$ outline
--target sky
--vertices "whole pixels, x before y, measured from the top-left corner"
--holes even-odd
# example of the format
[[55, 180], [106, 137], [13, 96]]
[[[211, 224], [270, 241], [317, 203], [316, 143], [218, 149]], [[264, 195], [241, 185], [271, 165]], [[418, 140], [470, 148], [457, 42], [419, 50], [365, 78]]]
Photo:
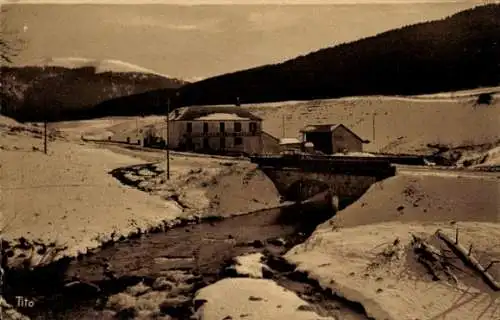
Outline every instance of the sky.
[[[232, 5], [237, 4], [336, 4], [383, 3], [446, 3], [467, 2], [460, 0], [0, 0], [0, 3], [32, 3], [37, 4], [41, 3], [68, 4], [84, 3], [95, 4], [138, 4], [151, 3], [170, 4], [192, 5], [207, 4], [228, 4]], [[469, 0], [470, 3], [499, 2], [495, 0]]]
[[194, 3], [186, 0], [183, 5], [149, 4], [118, 5], [114, 4], [19, 4], [3, 6], [8, 10], [2, 17], [9, 32], [23, 41], [23, 49], [13, 62], [18, 65], [32, 64], [47, 57], [77, 57], [120, 60], [175, 77], [191, 81], [266, 64], [276, 63], [326, 47], [352, 41], [406, 25], [431, 20], [440, 19], [479, 4], [479, 1], [451, 1], [435, 3], [382, 3], [314, 5], [184, 5]]

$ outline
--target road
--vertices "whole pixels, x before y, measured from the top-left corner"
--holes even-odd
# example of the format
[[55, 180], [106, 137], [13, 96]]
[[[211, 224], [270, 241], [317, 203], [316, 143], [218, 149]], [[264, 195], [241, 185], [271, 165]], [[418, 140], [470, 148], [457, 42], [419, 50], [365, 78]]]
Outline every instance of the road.
[[[500, 179], [500, 172], [490, 172], [475, 170], [454, 168], [439, 166], [424, 166], [402, 165], [395, 165], [398, 174], [420, 176], [436, 176], [448, 178], [473, 178], [491, 180], [496, 180]], [[165, 150], [135, 146], [117, 144], [105, 142], [99, 142], [94, 144], [96, 144], [116, 152], [136, 156], [141, 158], [145, 158], [149, 161], [162, 161], [166, 155]], [[241, 161], [248, 161], [248, 159], [222, 156], [208, 155], [184, 152], [171, 152], [171, 156], [181, 156], [205, 158], [210, 158], [222, 160]]]
[[424, 176], [435, 176], [449, 178], [473, 178], [485, 180], [500, 180], [500, 172], [489, 172], [473, 170], [453, 168], [441, 167], [416, 166], [396, 165], [396, 170], [397, 174], [405, 175]]

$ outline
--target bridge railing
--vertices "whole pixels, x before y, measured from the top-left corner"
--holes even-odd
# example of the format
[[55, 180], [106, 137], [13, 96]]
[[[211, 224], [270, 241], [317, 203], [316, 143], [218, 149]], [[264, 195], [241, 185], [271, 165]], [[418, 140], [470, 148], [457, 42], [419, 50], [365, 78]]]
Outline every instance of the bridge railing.
[[293, 155], [295, 156], [250, 156], [251, 162], [258, 164], [261, 167], [270, 167], [278, 169], [291, 168], [299, 169], [303, 171], [318, 172], [323, 172], [338, 173], [350, 175], [363, 175], [381, 177], [387, 177], [395, 175], [396, 170], [388, 160], [371, 157], [336, 157]]
[[301, 154], [289, 154], [285, 155], [271, 154], [260, 154], [256, 156], [255, 154], [256, 158], [265, 159], [280, 159], [284, 158], [301, 159], [331, 159], [335, 161], [339, 160], [340, 161], [362, 161], [367, 159], [371, 162], [383, 161], [387, 161], [392, 164], [413, 165], [425, 165], [424, 156], [416, 155], [385, 155], [381, 154], [374, 157], [358, 156], [339, 156], [323, 155]]

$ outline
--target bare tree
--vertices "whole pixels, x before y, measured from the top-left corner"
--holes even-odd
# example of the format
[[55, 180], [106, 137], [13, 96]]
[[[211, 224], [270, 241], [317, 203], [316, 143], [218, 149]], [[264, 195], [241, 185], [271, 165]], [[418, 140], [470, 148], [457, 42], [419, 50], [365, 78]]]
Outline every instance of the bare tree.
[[9, 29], [6, 18], [9, 11], [4, 7], [0, 7], [0, 61], [1, 65], [10, 64], [14, 61], [12, 59], [17, 56], [20, 51], [22, 47], [23, 43], [19, 36], [19, 32]]
[[[7, 20], [8, 12], [4, 6], [0, 6], [0, 68], [13, 63], [13, 58], [17, 56], [21, 50], [25, 42], [20, 37], [19, 32], [9, 28]], [[12, 83], [11, 85], [2, 74], [4, 70], [0, 70], [0, 113], [5, 113], [5, 106], [9, 104], [10, 98], [13, 92]]]

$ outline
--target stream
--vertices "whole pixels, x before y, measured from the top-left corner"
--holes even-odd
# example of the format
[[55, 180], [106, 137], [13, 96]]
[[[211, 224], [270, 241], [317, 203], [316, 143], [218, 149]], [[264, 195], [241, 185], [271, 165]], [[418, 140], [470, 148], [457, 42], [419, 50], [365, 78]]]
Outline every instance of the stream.
[[[77, 259], [63, 259], [44, 267], [29, 271], [8, 270], [5, 279], [4, 295], [9, 304], [16, 305], [16, 296], [27, 297], [36, 303], [34, 307], [18, 309], [32, 319], [104, 319], [106, 302], [110, 296], [140, 282], [153, 287], [157, 278], [180, 279], [185, 284], [184, 289], [171, 293], [175, 298], [163, 303], [161, 307], [161, 314], [169, 319], [185, 320], [194, 318], [194, 296], [197, 290], [224, 278], [238, 276], [228, 271], [235, 257], [245, 254], [259, 252], [263, 254], [271, 271], [264, 276], [293, 291], [313, 306], [315, 312], [323, 316], [334, 316], [349, 320], [368, 319], [361, 305], [344, 300], [333, 293], [320, 288], [318, 284], [297, 272], [281, 256], [294, 246], [305, 241], [318, 225], [331, 217], [334, 213], [327, 193], [304, 203], [278, 208], [262, 210], [228, 218], [208, 218], [196, 223], [185, 222], [167, 231], [139, 235], [101, 248]], [[113, 318], [135, 319], [134, 311], [118, 313]]]

